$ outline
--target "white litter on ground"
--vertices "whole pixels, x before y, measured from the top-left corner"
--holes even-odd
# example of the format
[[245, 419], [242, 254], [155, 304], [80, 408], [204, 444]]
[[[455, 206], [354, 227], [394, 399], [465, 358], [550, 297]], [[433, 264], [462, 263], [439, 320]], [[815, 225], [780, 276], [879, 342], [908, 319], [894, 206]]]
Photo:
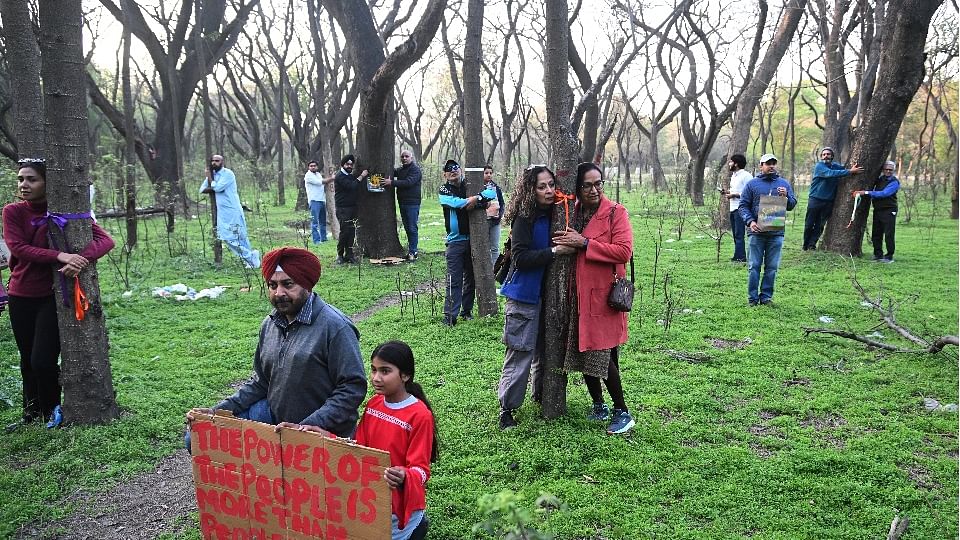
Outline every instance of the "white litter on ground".
[[180, 283], [162, 287], [153, 287], [151, 296], [165, 298], [172, 298], [178, 301], [193, 300], [204, 298], [216, 299], [226, 290], [227, 286], [217, 286], [200, 290], [199, 292], [192, 288]]
[[818, 320], [822, 323], [829, 324], [833, 323], [835, 321], [834, 318], [824, 315], [825, 316], [820, 316]]

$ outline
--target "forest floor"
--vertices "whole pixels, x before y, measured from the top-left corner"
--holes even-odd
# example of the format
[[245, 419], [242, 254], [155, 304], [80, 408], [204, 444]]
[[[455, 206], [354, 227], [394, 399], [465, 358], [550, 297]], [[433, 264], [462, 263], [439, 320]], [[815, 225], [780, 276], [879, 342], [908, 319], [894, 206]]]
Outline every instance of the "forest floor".
[[[957, 412], [925, 409], [924, 397], [948, 404], [959, 402], [956, 348], [937, 355], [891, 354], [832, 336], [804, 336], [805, 325], [854, 330], [891, 343], [904, 344], [861, 299], [851, 283], [853, 276], [872, 294], [898, 302], [897, 320], [928, 338], [957, 332], [958, 225], [929, 208], [918, 208], [910, 223], [898, 223], [897, 262], [887, 265], [800, 250], [803, 204], [791, 214], [773, 307], [747, 308], [745, 295], [746, 267], [728, 262], [731, 246], [726, 236], [719, 261], [704, 217], [666, 197], [632, 193], [624, 198], [633, 220], [639, 292], [621, 362], [625, 391], [638, 425], [629, 437], [609, 437], [582, 417], [590, 403], [579, 377], [570, 377], [567, 416], [544, 423], [535, 404], [526, 403], [519, 412], [520, 427], [505, 434], [496, 428], [496, 384], [502, 362], [502, 316], [479, 318], [449, 329], [439, 324], [441, 299], [434, 286], [443, 279], [442, 220], [437, 211], [422, 213], [421, 243], [430, 252], [414, 263], [393, 267], [335, 267], [332, 242], [315, 247], [325, 265], [317, 293], [355, 319], [365, 354], [384, 339], [405, 339], [417, 353], [417, 376], [437, 410], [442, 450], [428, 489], [433, 538], [483, 538], [471, 527], [486, 518], [477, 499], [506, 490], [515, 492], [530, 511], [531, 526], [563, 538], [882, 538], [895, 515], [908, 515], [911, 523], [904, 540], [957, 538]], [[146, 239], [124, 281], [123, 262], [99, 264], [121, 420], [102, 427], [72, 427], [50, 432], [34, 426], [0, 437], [0, 538], [199, 538], [189, 458], [181, 448], [184, 410], [216, 401], [249, 374], [257, 326], [269, 307], [254, 273], [244, 272], [227, 251], [223, 270], [209, 263], [197, 222], [186, 223], [183, 236], [168, 243], [160, 222], [142, 224]], [[18, 357], [8, 325], [0, 326], [0, 421], [10, 423], [19, 416]], [[302, 243], [302, 234], [282, 224], [295, 214], [287, 207], [249, 220], [256, 248]], [[150, 296], [152, 287], [181, 282], [195, 288], [230, 285], [221, 299], [182, 302]], [[547, 514], [533, 512], [533, 500], [543, 491], [559, 497], [565, 509]], [[114, 233], [120, 222], [104, 223]]]

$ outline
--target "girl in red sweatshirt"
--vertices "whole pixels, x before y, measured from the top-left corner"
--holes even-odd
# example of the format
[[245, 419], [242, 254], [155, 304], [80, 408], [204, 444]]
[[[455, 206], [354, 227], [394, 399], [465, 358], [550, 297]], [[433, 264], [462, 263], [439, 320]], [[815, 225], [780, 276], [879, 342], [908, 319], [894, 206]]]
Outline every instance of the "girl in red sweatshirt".
[[[23, 201], [6, 205], [2, 210], [3, 237], [10, 251], [9, 267], [11, 272], [8, 287], [11, 326], [20, 355], [23, 384], [23, 424], [46, 419], [48, 428], [58, 427], [62, 421], [58, 360], [60, 352], [59, 334], [54, 293], [54, 268], [68, 278], [74, 278], [93, 261], [101, 257], [114, 247], [114, 242], [104, 230], [93, 223], [93, 240], [80, 253], [74, 254], [49, 248], [48, 238], [46, 184], [45, 178], [46, 170], [44, 161], [39, 159], [26, 159], [18, 162], [18, 194]], [[9, 429], [17, 427], [20, 423], [10, 424]]]
[[435, 420], [429, 403], [420, 385], [414, 381], [414, 358], [411, 348], [403, 341], [388, 341], [375, 348], [371, 358], [371, 380], [375, 394], [367, 403], [356, 432], [356, 443], [389, 452], [392, 466], [384, 471], [384, 478], [392, 489], [392, 540], [424, 539], [429, 525], [425, 515], [425, 485], [430, 475], [430, 464], [436, 461], [438, 450]]

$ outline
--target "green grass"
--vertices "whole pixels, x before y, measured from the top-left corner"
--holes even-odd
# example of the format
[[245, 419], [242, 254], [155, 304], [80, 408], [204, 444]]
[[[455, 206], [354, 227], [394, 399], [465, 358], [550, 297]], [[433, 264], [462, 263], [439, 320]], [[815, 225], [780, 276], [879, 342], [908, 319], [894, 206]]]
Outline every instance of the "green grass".
[[[713, 241], [696, 228], [690, 208], [681, 238], [676, 241], [676, 210], [668, 199], [632, 194], [624, 201], [634, 216], [637, 280], [642, 285], [621, 362], [627, 400], [638, 422], [631, 437], [610, 437], [583, 417], [590, 403], [580, 377], [570, 376], [567, 416], [545, 423], [530, 402], [519, 411], [520, 427], [504, 434], [496, 428], [496, 386], [503, 357], [502, 316], [463, 322], [451, 331], [430, 316], [431, 295], [418, 295], [417, 318], [393, 306], [359, 323], [364, 355], [384, 339], [408, 340], [417, 355], [417, 375], [435, 407], [443, 447], [428, 488], [432, 539], [472, 538], [471, 526], [482, 519], [476, 504], [479, 496], [510, 488], [531, 504], [542, 490], [556, 495], [568, 507], [532, 524], [561, 538], [881, 538], [898, 511], [912, 520], [905, 539], [957, 538], [957, 413], [925, 413], [922, 397], [958, 403], [958, 372], [955, 351], [940, 355], [883, 354], [839, 338], [803, 335], [802, 326], [818, 326], [822, 314], [837, 320], [829, 327], [870, 331], [881, 320], [861, 303], [849, 280], [853, 270], [865, 289], [902, 300], [897, 319], [927, 337], [957, 332], [957, 224], [919, 205], [910, 224], [898, 223], [897, 262], [888, 266], [800, 250], [803, 204], [792, 214], [772, 308], [746, 308], [746, 268], [726, 262], [733, 250], [727, 238], [718, 265]], [[228, 385], [249, 375], [258, 324], [269, 308], [254, 274], [245, 274], [228, 251], [223, 269], [216, 269], [202, 256], [199, 224], [182, 222], [173, 246], [184, 253], [171, 258], [159, 219], [142, 226], [149, 238], [138, 254], [129, 299], [114, 269], [99, 264], [110, 333], [113, 374], [124, 417], [108, 426], [48, 431], [35, 427], [0, 437], [0, 536], [10, 536], [21, 524], [57, 518], [72, 510], [55, 504], [79, 488], [106, 489], [130, 475], [148, 470], [180, 446], [184, 410], [210, 404], [229, 392]], [[438, 209], [427, 202], [421, 215], [424, 256], [415, 264], [389, 268], [348, 269], [332, 265], [335, 247], [331, 242], [316, 249], [325, 264], [318, 292], [346, 313], [360, 312], [396, 290], [399, 273], [403, 290], [432, 277], [443, 280], [442, 221]], [[272, 208], [251, 220], [251, 235], [257, 248], [303, 241], [285, 222], [304, 218], [288, 208]], [[18, 358], [8, 324], [0, 324], [0, 395], [15, 404], [0, 411], [3, 424], [19, 417]], [[198, 289], [220, 283], [232, 286], [221, 300], [184, 302], [151, 298], [150, 287], [179, 282]], [[657, 321], [664, 318], [663, 284], [651, 285], [659, 211], [669, 210], [658, 268], [658, 281], [669, 272], [671, 295], [681, 300], [668, 333]], [[739, 350], [714, 350], [706, 338], [747, 339], [752, 343]], [[709, 354], [709, 360], [694, 364], [668, 355], [667, 350]], [[906, 345], [885, 328], [878, 329], [887, 340]]]

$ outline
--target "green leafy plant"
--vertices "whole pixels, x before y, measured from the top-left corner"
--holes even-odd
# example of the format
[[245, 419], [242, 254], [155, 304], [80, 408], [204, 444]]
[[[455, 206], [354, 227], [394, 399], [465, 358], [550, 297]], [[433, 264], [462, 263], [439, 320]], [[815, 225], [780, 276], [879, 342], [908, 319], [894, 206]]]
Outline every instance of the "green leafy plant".
[[473, 526], [473, 533], [482, 533], [507, 540], [550, 540], [554, 538], [552, 534], [541, 532], [532, 526], [531, 522], [538, 516], [547, 516], [554, 510], [566, 510], [566, 505], [553, 495], [545, 492], [540, 492], [540, 496], [535, 500], [533, 510], [524, 506], [522, 497], [510, 490], [504, 490], [496, 494], [487, 494], [480, 497], [478, 501], [478, 508], [485, 519]]

